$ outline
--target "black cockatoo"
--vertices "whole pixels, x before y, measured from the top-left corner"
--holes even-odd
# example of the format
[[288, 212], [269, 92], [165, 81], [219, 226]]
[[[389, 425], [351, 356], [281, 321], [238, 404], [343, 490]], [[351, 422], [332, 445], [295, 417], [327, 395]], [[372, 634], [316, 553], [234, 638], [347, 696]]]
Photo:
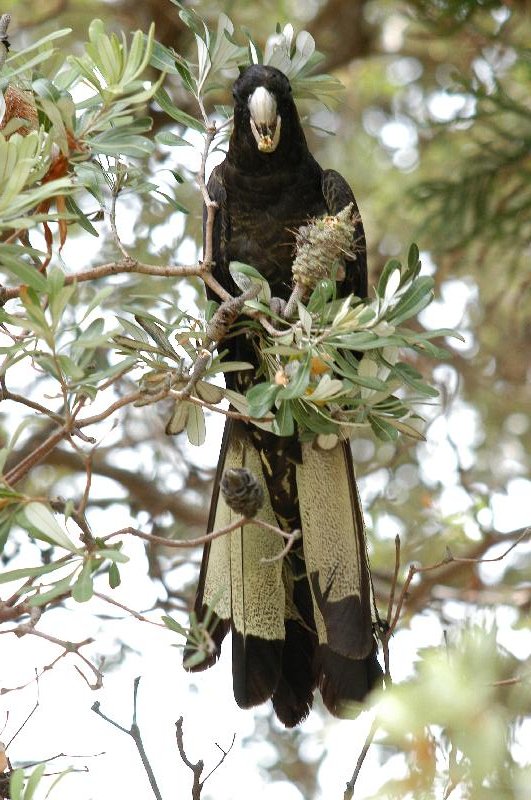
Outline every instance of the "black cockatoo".
[[[266, 500], [259, 517], [286, 530], [302, 529], [302, 536], [283, 559], [270, 560], [284, 547], [279, 538], [253, 524], [205, 545], [195, 605], [198, 620], [204, 619], [210, 605], [216, 612], [210, 617], [214, 652], [190, 669], [204, 669], [216, 662], [225, 633], [232, 632], [233, 685], [236, 702], [245, 709], [271, 699], [277, 716], [287, 726], [294, 726], [307, 716], [312, 705], [314, 689], [319, 688], [327, 709], [340, 717], [352, 701], [360, 701], [382, 679], [373, 627], [371, 585], [363, 521], [349, 445], [344, 441], [327, 451], [293, 437], [280, 437], [234, 419], [227, 419], [209, 516], [209, 531], [222, 527], [237, 517], [220, 495], [220, 482], [226, 469], [246, 467], [262, 482]], [[255, 64], [245, 69], [234, 84], [234, 126], [225, 160], [214, 169], [208, 183], [209, 196], [218, 204], [213, 231], [214, 277], [233, 295], [239, 294], [228, 269], [231, 260], [253, 265], [268, 281], [274, 296], [286, 300], [291, 292], [296, 230], [313, 218], [336, 214], [352, 202], [357, 210], [351, 189], [339, 173], [321, 168], [309, 151], [287, 77], [277, 69]], [[367, 296], [366, 252], [362, 221], [356, 223], [356, 258], [346, 261], [344, 278], [338, 288], [340, 295]], [[242, 334], [224, 339], [230, 360], [244, 360], [258, 364], [252, 339]], [[232, 375], [232, 386], [242, 392], [249, 387], [248, 371]], [[185, 664], [192, 651], [189, 645], [185, 652]]]

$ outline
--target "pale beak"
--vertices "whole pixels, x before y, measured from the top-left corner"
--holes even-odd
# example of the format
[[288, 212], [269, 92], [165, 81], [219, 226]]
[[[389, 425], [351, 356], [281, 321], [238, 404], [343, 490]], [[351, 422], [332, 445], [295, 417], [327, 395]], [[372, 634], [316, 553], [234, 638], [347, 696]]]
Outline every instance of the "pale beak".
[[276, 148], [280, 139], [281, 118], [277, 113], [277, 106], [276, 97], [265, 88], [259, 85], [249, 97], [248, 103], [250, 114], [250, 123], [252, 132], [260, 152], [269, 153], [273, 152]]

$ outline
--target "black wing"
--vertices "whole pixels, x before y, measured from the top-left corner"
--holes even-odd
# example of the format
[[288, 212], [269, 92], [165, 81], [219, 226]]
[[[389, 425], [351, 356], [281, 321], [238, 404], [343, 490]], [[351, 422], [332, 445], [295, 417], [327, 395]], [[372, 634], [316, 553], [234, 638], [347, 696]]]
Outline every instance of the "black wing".
[[353, 249], [356, 259], [346, 261], [346, 278], [341, 290], [346, 294], [353, 293], [362, 299], [366, 297], [368, 292], [367, 273], [367, 256], [365, 235], [360, 213], [353, 193], [349, 185], [340, 173], [332, 169], [323, 171], [322, 184], [322, 191], [329, 213], [333, 215], [337, 214], [349, 204], [353, 204], [356, 222]]

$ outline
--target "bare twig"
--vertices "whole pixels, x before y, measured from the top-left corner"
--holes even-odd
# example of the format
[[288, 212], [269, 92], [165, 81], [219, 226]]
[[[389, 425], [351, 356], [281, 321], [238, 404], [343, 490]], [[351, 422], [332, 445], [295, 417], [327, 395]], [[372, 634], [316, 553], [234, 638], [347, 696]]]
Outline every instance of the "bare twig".
[[373, 721], [357, 761], [354, 772], [351, 779], [348, 782], [344, 794], [344, 800], [350, 800], [354, 797], [355, 785], [367, 754], [373, 741], [377, 728], [376, 721]]
[[126, 173], [125, 167], [122, 162], [116, 161], [116, 175], [111, 196], [111, 209], [109, 215], [109, 219], [113, 238], [116, 245], [123, 257], [125, 261], [131, 261], [133, 260], [121, 241], [120, 237], [117, 230], [116, 219], [116, 205], [119, 194], [123, 185], [123, 178], [125, 177]]
[[[64, 655], [71, 653], [75, 653], [92, 672], [95, 677], [95, 683], [91, 684], [81, 670], [76, 666], [77, 671], [82, 675], [91, 689], [96, 690], [100, 688], [103, 684], [103, 677], [100, 669], [96, 666], [80, 652], [81, 648], [90, 644], [94, 641], [91, 637], [79, 642], [74, 642], [66, 640], [62, 640], [40, 630], [36, 629], [36, 625], [40, 618], [43, 609], [37, 608], [32, 608], [32, 612], [37, 612], [31, 617], [29, 622], [18, 625], [17, 627], [6, 631], [2, 631], [3, 634], [10, 633], [14, 633], [18, 638], [27, 635], [32, 635], [50, 642], [64, 649]], [[60, 659], [56, 659], [54, 664]]]
[[204, 768], [204, 763], [201, 759], [194, 764], [189, 759], [186, 754], [184, 747], [183, 722], [183, 716], [176, 721], [176, 740], [179, 754], [183, 762], [193, 773], [192, 800], [200, 800], [203, 787], [206, 782], [210, 777], [222, 764], [234, 745], [236, 735], [234, 734], [231, 744], [227, 752], [216, 743], [216, 745], [222, 754], [221, 759], [201, 782], [201, 775]]
[[397, 625], [403, 607], [408, 594], [408, 590], [415, 575], [420, 575], [437, 570], [451, 563], [460, 564], [469, 564], [474, 565], [482, 563], [489, 563], [498, 562], [502, 560], [523, 541], [527, 539], [531, 536], [531, 527], [527, 527], [519, 532], [510, 546], [499, 556], [486, 558], [484, 557], [455, 557], [452, 553], [448, 551], [445, 557], [436, 563], [425, 567], [421, 567], [414, 564], [410, 565], [408, 573], [399, 596], [394, 614], [391, 619], [389, 630], [385, 633], [388, 638], [391, 636]]
[[233, 522], [226, 526], [199, 537], [183, 540], [176, 540], [143, 532], [133, 527], [127, 527], [106, 535], [102, 537], [102, 541], [106, 541], [117, 536], [132, 535], [154, 544], [160, 545], [170, 548], [179, 548], [196, 547], [226, 535], [239, 528], [244, 527], [249, 524], [255, 525], [271, 532], [285, 539], [291, 546], [295, 540], [300, 535], [300, 531], [296, 531], [288, 533], [273, 525], [257, 518], [247, 518], [243, 516], [238, 518]]
[[[151, 275], [155, 277], [186, 277], [195, 276], [203, 278], [205, 270], [204, 264], [186, 265], [160, 265], [148, 264], [130, 258], [119, 261], [115, 261], [103, 264], [65, 277], [65, 285], [97, 280], [106, 277], [119, 274], [129, 273]], [[19, 296], [22, 286], [10, 288], [2, 287], [0, 291], [0, 305]], [[222, 290], [222, 300], [230, 296], [226, 291]], [[216, 284], [212, 283], [211, 288], [217, 292]]]
[[391, 684], [390, 667], [389, 641], [392, 634], [391, 623], [394, 606], [395, 596], [400, 566], [400, 558], [401, 542], [398, 534], [395, 538], [395, 564], [389, 597], [385, 628], [384, 630], [380, 629], [379, 634], [382, 646], [384, 657], [384, 664], [385, 680], [387, 685]]
[[137, 695], [140, 676], [134, 679], [133, 694], [133, 719], [129, 729], [124, 727], [103, 713], [100, 709], [100, 702], [95, 702], [90, 709], [99, 716], [122, 732], [132, 737], [141, 759], [143, 765], [146, 772], [154, 795], [158, 800], [162, 800], [162, 796], [158, 787], [154, 773], [146, 753], [141, 736], [140, 729], [137, 723]]
[[138, 620], [156, 626], [166, 629], [166, 626], [162, 623], [151, 620], [142, 614], [117, 601], [115, 599], [97, 591], [94, 591], [94, 596], [108, 603], [121, 609]]

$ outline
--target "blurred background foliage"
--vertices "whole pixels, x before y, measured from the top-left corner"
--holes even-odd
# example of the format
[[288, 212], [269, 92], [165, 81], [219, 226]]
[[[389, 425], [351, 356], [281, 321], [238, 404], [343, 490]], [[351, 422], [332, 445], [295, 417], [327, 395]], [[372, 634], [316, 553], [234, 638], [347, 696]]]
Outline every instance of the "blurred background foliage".
[[[381, 443], [371, 438], [355, 438], [353, 448], [366, 513], [377, 602], [385, 616], [395, 566], [395, 535], [401, 537], [400, 587], [412, 560], [424, 567], [447, 560], [438, 569], [418, 574], [410, 587], [396, 639], [403, 635], [420, 666], [414, 678], [413, 667], [394, 663], [391, 641], [391, 672], [408, 679], [383, 703], [382, 724], [390, 744], [408, 755], [405, 778], [387, 787], [387, 797], [525, 798], [529, 780], [519, 768], [515, 746], [529, 711], [529, 612], [531, 604], [531, 549], [524, 541], [501, 561], [481, 564], [456, 560], [499, 557], [531, 522], [531, 205], [530, 6], [526, 0], [507, 2], [456, 0], [387, 2], [383, 0], [274, 0], [255, 2], [212, 0], [192, 5], [214, 28], [220, 11], [227, 13], [238, 28], [247, 27], [262, 47], [278, 21], [311, 31], [326, 60], [321, 67], [341, 80], [345, 91], [332, 106], [301, 102], [311, 149], [321, 165], [338, 169], [351, 182], [363, 217], [369, 248], [370, 284], [375, 284], [388, 257], [404, 257], [411, 240], [418, 243], [425, 270], [436, 279], [436, 301], [421, 315], [419, 326], [458, 328], [466, 341], [448, 340], [449, 357], [442, 365], [418, 359], [416, 366], [439, 388], [443, 405], [430, 408], [426, 443]], [[160, 407], [124, 408], [121, 425], [98, 446], [92, 461], [95, 492], [86, 510], [96, 525], [110, 508], [120, 524], [136, 524], [156, 534], [187, 537], [200, 534], [205, 523], [217, 445], [210, 438], [200, 456], [178, 438], [166, 438]], [[13, 18], [9, 36], [16, 49], [61, 27], [73, 27], [67, 46], [80, 54], [90, 20], [100, 16], [107, 30], [147, 30], [154, 20], [157, 40], [194, 61], [194, 39], [170, 1], [22, 0], [6, 3]], [[183, 179], [173, 198], [188, 210], [187, 216], [147, 195], [126, 199], [119, 220], [124, 242], [138, 259], [158, 263], [194, 263], [200, 250], [201, 202], [192, 174], [199, 161], [175, 157], [176, 150], [158, 146], [144, 167], [151, 176], [176, 168]], [[76, 497], [84, 489], [85, 463], [74, 450], [59, 445], [26, 479], [25, 493]], [[278, 760], [269, 772], [294, 782], [306, 798], [318, 797], [317, 765], [297, 758], [305, 736], [282, 733], [261, 716], [254, 736], [268, 738], [277, 746]], [[112, 309], [120, 292], [124, 307], [132, 297], [147, 310], [162, 296], [171, 303], [202, 305], [200, 283], [138, 277], [114, 282]], [[162, 548], [148, 548], [149, 575], [159, 588], [158, 610], [183, 610], [191, 600], [195, 577], [190, 570], [184, 583], [179, 578], [182, 562], [175, 563]], [[414, 635], [419, 618], [431, 625], [436, 639], [468, 620], [484, 620], [487, 633], [472, 632], [465, 659], [459, 645], [424, 653]], [[80, 269], [117, 257], [109, 235], [96, 240], [72, 230], [67, 244]], [[197, 109], [176, 75], [169, 75], [164, 86], [179, 109], [197, 116]], [[14, 457], [19, 462], [51, 433], [46, 422], [23, 438]], [[156, 104], [150, 109], [157, 133], [168, 129], [195, 141], [193, 132], [171, 122]], [[429, 704], [453, 674], [453, 704], [445, 713]], [[460, 712], [479, 684], [492, 687], [464, 717]], [[230, 92], [221, 86], [209, 94], [209, 106], [230, 104]], [[5, 439], [10, 431], [10, 409], [3, 402], [0, 419]], [[451, 794], [464, 778], [469, 781], [469, 794]], [[500, 753], [483, 773], [479, 767], [491, 752]], [[470, 750], [479, 729], [483, 750]], [[16, 549], [4, 551], [5, 562], [16, 555]], [[476, 721], [463, 740], [468, 719]]]

